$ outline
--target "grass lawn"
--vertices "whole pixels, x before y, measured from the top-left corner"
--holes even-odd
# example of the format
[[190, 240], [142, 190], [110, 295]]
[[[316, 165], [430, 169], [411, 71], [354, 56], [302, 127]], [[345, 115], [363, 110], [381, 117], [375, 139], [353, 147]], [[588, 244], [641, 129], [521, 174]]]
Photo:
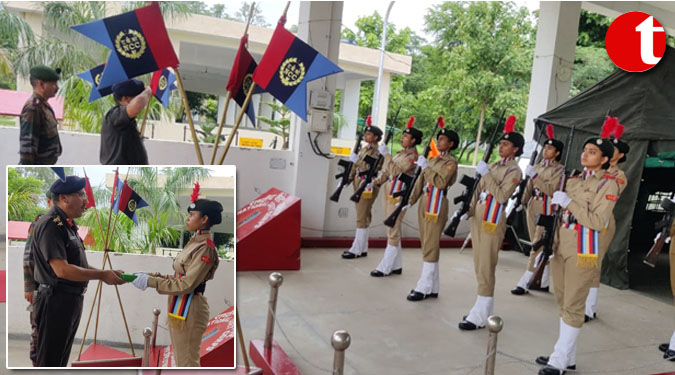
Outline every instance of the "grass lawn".
[[12, 116], [0, 116], [0, 126], [15, 126], [16, 124], [16, 117]]

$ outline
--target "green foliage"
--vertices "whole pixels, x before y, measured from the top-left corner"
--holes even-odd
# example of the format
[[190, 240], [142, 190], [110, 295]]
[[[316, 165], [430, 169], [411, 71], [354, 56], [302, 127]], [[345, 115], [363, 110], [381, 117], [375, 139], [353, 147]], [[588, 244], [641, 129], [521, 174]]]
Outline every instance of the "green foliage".
[[269, 131], [283, 138], [283, 142], [282, 149], [286, 150], [288, 147], [290, 123], [290, 110], [286, 107], [282, 105], [275, 103], [263, 103], [270, 107], [274, 112], [278, 113], [281, 117], [277, 119], [268, 118], [263, 116], [257, 116], [257, 119], [269, 125], [270, 127]]
[[577, 46], [576, 49], [574, 69], [572, 75], [572, 83], [570, 91], [570, 96], [574, 96], [592, 86], [605, 77], [613, 73], [617, 68], [615, 64], [610, 60], [604, 47], [586, 46], [588, 47]]
[[605, 16], [582, 9], [580, 15], [577, 42], [577, 47], [595, 47], [605, 49], [605, 35], [612, 21], [612, 20]]
[[[217, 134], [214, 134], [214, 130], [218, 126], [214, 123], [209, 124], [200, 125], [200, 129], [196, 129], [196, 131], [200, 137], [200, 142], [205, 143], [215, 143], [216, 137]], [[222, 142], [223, 135], [221, 135], [221, 140]]]
[[8, 173], [7, 188], [8, 186], [7, 208], [8, 220], [13, 221], [32, 221], [36, 215], [36, 212], [41, 212], [37, 204], [43, 198], [42, 181], [34, 177], [23, 177], [15, 168], [8, 168]]
[[[248, 20], [250, 9], [252, 3], [246, 2], [248, 1], [243, 1], [240, 8], [237, 11], [234, 16], [234, 19], [246, 23]], [[270, 25], [265, 19], [259, 6], [254, 8], [251, 23], [253, 25], [264, 27], [269, 27]]]

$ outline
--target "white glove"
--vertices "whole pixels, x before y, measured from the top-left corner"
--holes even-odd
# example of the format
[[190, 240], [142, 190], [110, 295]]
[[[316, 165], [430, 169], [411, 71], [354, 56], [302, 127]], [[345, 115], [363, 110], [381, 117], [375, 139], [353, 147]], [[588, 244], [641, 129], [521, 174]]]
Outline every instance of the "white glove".
[[422, 170], [426, 169], [428, 167], [428, 163], [425, 157], [420, 155], [417, 160], [416, 163]]
[[464, 213], [466, 214], [463, 214], [460, 218], [461, 221], [465, 221], [469, 219], [468, 213]]
[[653, 241], [654, 243], [658, 242], [658, 241], [662, 235], [661, 232], [658, 232], [656, 236]]
[[536, 175], [536, 169], [534, 166], [530, 165], [529, 164], [526, 168], [525, 173], [527, 177], [532, 178]]
[[359, 159], [358, 155], [357, 154], [352, 152], [349, 157], [349, 159], [352, 163], [356, 163]]
[[144, 291], [147, 287], [148, 280], [149, 276], [145, 273], [136, 273], [137, 277], [133, 282], [134, 286], [142, 291]]
[[561, 191], [555, 191], [551, 203], [556, 204], [564, 208], [568, 206], [572, 199], [568, 197], [568, 196], [565, 192]]
[[373, 183], [372, 181], [366, 185], [366, 190], [372, 190], [374, 186], [373, 187]]
[[[410, 209], [410, 204], [406, 204], [406, 205], [402, 207], [402, 211], [406, 211], [409, 207]], [[399, 203], [398, 203], [397, 206], [401, 204]]]
[[488, 164], [481, 160], [477, 165], [476, 167], [476, 171], [481, 177], [489, 173], [489, 168]]
[[386, 144], [382, 143], [384, 144], [380, 144], [378, 148], [379, 153], [383, 156], [385, 156], [389, 154], [389, 151]]

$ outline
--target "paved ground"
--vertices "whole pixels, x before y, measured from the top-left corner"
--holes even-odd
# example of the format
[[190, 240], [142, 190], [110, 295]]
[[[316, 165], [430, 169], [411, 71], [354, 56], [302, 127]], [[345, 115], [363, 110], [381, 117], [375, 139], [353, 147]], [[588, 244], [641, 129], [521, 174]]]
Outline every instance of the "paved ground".
[[[309, 249], [302, 252], [302, 271], [283, 271], [284, 281], [279, 293], [275, 338], [304, 374], [329, 374], [334, 357], [329, 338], [335, 330], [344, 329], [350, 333], [352, 342], [346, 353], [346, 375], [373, 375], [378, 374], [401, 375], [481, 374], [487, 343], [488, 331], [463, 332], [456, 328], [461, 316], [467, 313], [475, 300], [475, 283], [471, 251], [443, 250], [441, 254], [441, 287], [439, 299], [412, 303], [404, 298], [415, 285], [422, 265], [419, 249], [404, 249], [403, 275], [377, 279], [368, 274], [379, 262], [384, 249], [370, 249], [368, 257], [355, 260], [342, 260], [338, 249]], [[652, 374], [675, 370], [675, 363], [663, 361], [655, 346], [669, 338], [675, 325], [672, 301], [664, 302], [629, 290], [623, 291], [602, 285], [600, 289], [599, 318], [583, 326], [580, 338], [577, 363], [580, 374]], [[538, 367], [533, 362], [536, 355], [550, 355], [558, 333], [558, 314], [553, 295], [538, 293], [517, 297], [508, 293], [522, 273], [527, 259], [518, 252], [501, 252], [497, 274], [495, 313], [504, 319], [504, 329], [499, 336], [496, 375], [536, 374]], [[268, 272], [245, 272], [238, 274], [238, 305], [246, 340], [264, 338], [267, 302], [269, 293]], [[28, 366], [27, 340], [10, 340], [8, 353], [14, 365]], [[82, 373], [55, 370], [49, 374]], [[114, 374], [136, 374], [126, 369]]]

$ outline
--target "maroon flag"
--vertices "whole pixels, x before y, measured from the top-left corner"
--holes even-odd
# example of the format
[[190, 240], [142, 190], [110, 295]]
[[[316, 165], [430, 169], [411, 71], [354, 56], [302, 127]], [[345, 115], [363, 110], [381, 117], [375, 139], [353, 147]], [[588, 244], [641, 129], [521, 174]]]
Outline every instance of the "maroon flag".
[[84, 207], [87, 209], [93, 207], [95, 207], [95, 200], [92, 188], [91, 187], [89, 179], [85, 176], [86, 183], [85, 187], [85, 191], [87, 198], [87, 205]]

